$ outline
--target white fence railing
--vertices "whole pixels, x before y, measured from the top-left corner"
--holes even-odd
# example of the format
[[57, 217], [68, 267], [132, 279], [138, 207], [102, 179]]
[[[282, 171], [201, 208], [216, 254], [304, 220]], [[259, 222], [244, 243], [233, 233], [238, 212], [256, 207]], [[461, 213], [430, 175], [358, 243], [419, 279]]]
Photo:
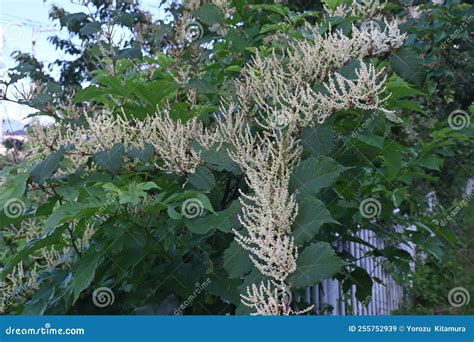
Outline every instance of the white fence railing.
[[[404, 289], [401, 285], [397, 284], [389, 271], [382, 264], [383, 258], [370, 256], [371, 248], [367, 245], [355, 242], [345, 242], [337, 246], [340, 251], [345, 251], [351, 254], [355, 259], [356, 265], [366, 270], [371, 277], [380, 279], [382, 283], [374, 282], [371, 295], [367, 297], [365, 301], [359, 302], [355, 296], [355, 285], [346, 294], [342, 289], [342, 284], [337, 280], [329, 279], [323, 280], [320, 284], [307, 289], [305, 299], [306, 302], [314, 305], [314, 313], [322, 315], [389, 315], [394, 310], [399, 309], [404, 299]], [[383, 249], [385, 246], [384, 241], [376, 236], [374, 232], [370, 230], [362, 229], [355, 236], [366, 242], [379, 249]], [[433, 211], [434, 201], [438, 201], [434, 192], [427, 195], [428, 210]], [[413, 257], [415, 254], [415, 245], [409, 243], [398, 247], [407, 250]], [[474, 179], [469, 179], [466, 185], [466, 194], [470, 194], [474, 192]], [[413, 226], [407, 227], [398, 226], [393, 228], [397, 231], [403, 229], [417, 229]], [[409, 265], [414, 269], [414, 264]]]
[[[323, 280], [319, 285], [307, 288], [305, 301], [314, 305], [314, 313], [324, 315], [389, 315], [391, 311], [399, 308], [403, 298], [403, 288], [395, 282], [389, 271], [381, 264], [382, 258], [376, 258], [368, 255], [371, 250], [370, 246], [355, 242], [346, 242], [338, 245], [339, 251], [345, 251], [351, 254], [355, 259], [355, 264], [360, 267], [366, 270], [371, 277], [380, 279], [382, 283], [374, 282], [371, 295], [361, 302], [355, 298], [355, 285], [347, 292], [343, 292], [341, 281], [330, 279]], [[365, 229], [358, 232], [357, 237], [380, 249], [384, 248], [384, 242], [380, 239], [376, 237], [374, 232]]]

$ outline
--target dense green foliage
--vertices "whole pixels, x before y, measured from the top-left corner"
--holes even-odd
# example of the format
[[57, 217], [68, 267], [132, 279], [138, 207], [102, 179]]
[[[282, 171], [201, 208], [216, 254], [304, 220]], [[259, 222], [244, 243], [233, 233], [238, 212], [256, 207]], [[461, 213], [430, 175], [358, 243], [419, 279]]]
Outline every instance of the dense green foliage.
[[[336, 242], [359, 241], [354, 234], [362, 228], [370, 229], [386, 242], [385, 249], [374, 248], [372, 254], [387, 261], [400, 282], [413, 281], [415, 306], [446, 308], [446, 296], [451, 287], [472, 285], [472, 245], [473, 205], [466, 205], [448, 224], [440, 224], [461, 201], [467, 179], [474, 174], [474, 124], [453, 130], [449, 116], [456, 109], [474, 115], [472, 91], [473, 57], [472, 34], [474, 7], [456, 0], [448, 0], [443, 6], [424, 4], [419, 20], [407, 17], [409, 1], [391, 2], [385, 11], [407, 19], [401, 28], [409, 34], [405, 45], [393, 55], [371, 60], [379, 68], [386, 67], [388, 75], [387, 92], [391, 93], [387, 108], [397, 111], [393, 117], [357, 110], [338, 112], [323, 125], [301, 131], [304, 158], [294, 171], [291, 191], [299, 190], [299, 212], [293, 233], [300, 248], [299, 264], [307, 266], [310, 276], [292, 275], [291, 282], [297, 293], [331, 276], [358, 286], [357, 298], [363, 302], [375, 281], [354, 264], [354, 256], [333, 250]], [[2, 279], [21, 261], [27, 274], [38, 273], [37, 287], [23, 291], [8, 308], [10, 314], [109, 314], [168, 313], [193, 294], [197, 284], [208, 284], [184, 310], [184, 314], [241, 314], [249, 312], [238, 300], [246, 285], [259, 277], [246, 252], [233, 241], [232, 229], [239, 229], [239, 190], [247, 191], [240, 168], [223, 151], [202, 150], [204, 163], [192, 175], [167, 175], [154, 166], [157, 161], [153, 149], [127, 150], [120, 144], [89, 157], [89, 163], [72, 174], [66, 172], [74, 146], [65, 146], [44, 159], [33, 156], [22, 163], [1, 169], [0, 208], [17, 198], [24, 208], [19, 216], [0, 212]], [[57, 62], [63, 69], [58, 82], [47, 75], [42, 65], [27, 55], [18, 54], [19, 65], [10, 71], [9, 85], [26, 76], [45, 85], [38, 94], [22, 101], [39, 110], [38, 115], [47, 115], [64, 124], [84, 126], [84, 117], [105, 108], [119, 115], [142, 119], [169, 101], [172, 118], [186, 121], [197, 115], [207, 126], [212, 124], [222, 98], [235, 98], [234, 81], [258, 49], [264, 53], [286, 48], [287, 39], [306, 39], [303, 22], [320, 22], [324, 30], [340, 28], [350, 33], [350, 24], [362, 21], [356, 17], [334, 17], [321, 23], [321, 5], [309, 9], [296, 0], [280, 6], [270, 1], [231, 1], [236, 10], [230, 18], [213, 4], [206, 4], [193, 13], [204, 29], [203, 36], [189, 44], [179, 45], [172, 22], [179, 20], [183, 8], [177, 5], [170, 8], [171, 23], [157, 22], [137, 7], [125, 5], [117, 9], [97, 0], [94, 13], [67, 13], [54, 7], [51, 16], [83, 43], [79, 46], [54, 38], [53, 45], [80, 58]], [[132, 31], [135, 36], [119, 46], [99, 35], [104, 23]], [[91, 300], [93, 290], [104, 286], [114, 290], [114, 305], [99, 309]], [[188, 219], [181, 211], [184, 201], [196, 197], [203, 204], [204, 214]], [[362, 216], [359, 207], [366, 198], [377, 199], [381, 210], [374, 219]], [[40, 231], [31, 242], [22, 229], [22, 221], [31, 223]], [[399, 246], [414, 243], [424, 258], [414, 258]], [[352, 76], [359, 63], [354, 60], [338, 71], [346, 77]], [[430, 211], [426, 195], [435, 190], [439, 197]], [[43, 249], [60, 253], [53, 266]], [[191, 90], [198, 92], [194, 104], [187, 100]], [[395, 231], [395, 224], [411, 228]], [[83, 236], [92, 225], [93, 236]]]

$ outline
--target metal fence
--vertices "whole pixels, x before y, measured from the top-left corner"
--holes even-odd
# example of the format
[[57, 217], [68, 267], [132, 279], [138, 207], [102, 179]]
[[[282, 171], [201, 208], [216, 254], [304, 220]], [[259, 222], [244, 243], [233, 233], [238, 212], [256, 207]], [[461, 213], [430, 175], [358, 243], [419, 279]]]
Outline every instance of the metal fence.
[[[346, 292], [343, 291], [341, 282], [337, 280], [329, 279], [324, 280], [318, 285], [308, 288], [306, 292], [306, 302], [314, 305], [314, 313], [324, 315], [389, 315], [391, 311], [399, 308], [403, 299], [403, 288], [395, 282], [388, 269], [386, 269], [386, 265], [382, 265], [382, 258], [378, 258], [367, 256], [371, 251], [370, 247], [361, 243], [353, 242], [345, 242], [337, 246], [340, 252], [343, 251], [347, 252], [354, 256], [356, 265], [366, 270], [371, 277], [380, 279], [382, 283], [374, 282], [371, 295], [361, 302], [355, 298], [355, 285]], [[358, 232], [357, 237], [380, 249], [384, 248], [384, 241], [376, 237], [374, 232], [365, 229]]]
[[[354, 256], [356, 265], [366, 270], [371, 277], [380, 279], [382, 283], [374, 282], [371, 295], [367, 297], [365, 301], [359, 302], [355, 296], [355, 285], [347, 292], [343, 292], [341, 282], [337, 280], [329, 279], [324, 280], [318, 285], [308, 288], [306, 291], [305, 301], [314, 305], [314, 313], [322, 315], [389, 315], [392, 311], [400, 308], [404, 299], [404, 288], [400, 285], [396, 283], [389, 269], [387, 269], [387, 264], [383, 265], [383, 258], [370, 256], [371, 248], [365, 244], [354, 242], [340, 243], [337, 247], [340, 252], [345, 251]], [[384, 241], [376, 236], [374, 232], [370, 230], [362, 229], [355, 235], [362, 240], [379, 249], [383, 249], [385, 245]], [[409, 243], [398, 247], [407, 251], [413, 256], [415, 255], [415, 245]], [[428, 210], [432, 212], [436, 194], [430, 193], [427, 197]], [[465, 194], [470, 194], [474, 192], [474, 179], [469, 179], [466, 186]], [[394, 231], [417, 229], [413, 226], [405, 227], [399, 226], [395, 226]], [[413, 264], [409, 265], [414, 268]]]

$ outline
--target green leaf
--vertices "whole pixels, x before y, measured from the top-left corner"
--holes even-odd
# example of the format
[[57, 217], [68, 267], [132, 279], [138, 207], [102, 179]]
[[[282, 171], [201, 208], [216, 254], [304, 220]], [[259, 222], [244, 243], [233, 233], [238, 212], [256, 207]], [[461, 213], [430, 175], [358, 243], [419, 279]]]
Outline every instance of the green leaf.
[[399, 100], [393, 105], [396, 106], [399, 108], [408, 109], [408, 110], [418, 112], [424, 114], [425, 112], [420, 104], [411, 100]]
[[225, 250], [224, 255], [224, 268], [228, 274], [230, 279], [239, 278], [250, 272], [254, 267], [252, 262], [249, 256], [249, 252], [244, 249], [234, 240], [230, 245], [228, 249]]
[[366, 306], [369, 304], [372, 298], [372, 291], [373, 281], [371, 277], [366, 270], [360, 267], [356, 267], [352, 272], [348, 274], [348, 278], [344, 281], [343, 286], [343, 290], [345, 291], [349, 290], [352, 285], [355, 285], [356, 289], [355, 295], [358, 300]]
[[305, 150], [309, 151], [312, 156], [327, 155], [331, 152], [334, 147], [334, 134], [330, 126], [325, 124], [314, 127], [309, 127], [302, 130], [301, 138], [302, 144]]
[[91, 283], [94, 278], [96, 269], [102, 260], [102, 255], [96, 251], [90, 248], [83, 255], [79, 262], [75, 264], [72, 273], [74, 277], [72, 284], [74, 293], [73, 305], [76, 301], [83, 290], [89, 287]]
[[437, 157], [433, 155], [430, 155], [426, 154], [417, 161], [418, 165], [431, 170], [440, 171], [440, 167], [441, 167], [443, 163], [443, 159]]
[[146, 191], [153, 189], [159, 189], [156, 183], [149, 181], [150, 182], [141, 183], [131, 182], [121, 188], [116, 187], [114, 184], [110, 183], [104, 184], [103, 187], [105, 190], [109, 191], [118, 196], [120, 204], [131, 204], [135, 206], [139, 205], [141, 201], [148, 197], [148, 193]]
[[217, 93], [217, 90], [213, 84], [205, 80], [201, 79], [191, 79], [188, 83], [191, 88], [195, 89], [198, 93], [203, 94], [213, 94]]
[[322, 0], [326, 5], [327, 7], [333, 10], [334, 10], [340, 5], [345, 3], [345, 0]]
[[122, 13], [120, 14], [115, 16], [115, 22], [131, 28], [137, 16], [136, 14], [132, 13]]
[[196, 169], [196, 171], [190, 175], [189, 175], [188, 179], [191, 184], [196, 188], [200, 190], [209, 191], [213, 189], [216, 185], [216, 181], [214, 176], [211, 170], [204, 166], [200, 165]]
[[152, 157], [155, 150], [154, 146], [150, 144], [147, 143], [143, 149], [131, 148], [131, 149], [127, 151], [127, 155], [131, 160], [137, 159], [143, 163], [147, 163]]
[[293, 235], [297, 244], [300, 245], [304, 244], [312, 240], [316, 235], [323, 224], [336, 222], [332, 218], [324, 203], [317, 199], [312, 197], [305, 197], [300, 204], [299, 202], [298, 210], [298, 214], [294, 223], [294, 230]]
[[66, 26], [71, 27], [76, 25], [82, 21], [86, 20], [88, 17], [86, 13], [82, 12], [77, 12], [75, 13], [71, 13], [60, 17], [60, 22], [61, 26]]
[[316, 196], [321, 189], [328, 187], [334, 184], [342, 172], [343, 172], [347, 169], [329, 157], [324, 156], [320, 156], [316, 158], [312, 157], [300, 163], [294, 170], [290, 180], [290, 190], [293, 192], [298, 192], [300, 197]]
[[127, 48], [118, 51], [116, 56], [114, 57], [117, 59], [141, 59], [144, 57], [140, 48]]
[[392, 194], [392, 201], [395, 207], [398, 208], [405, 199], [407, 195], [407, 188], [400, 188], [395, 190], [394, 190]]
[[80, 29], [80, 33], [84, 35], [89, 35], [94, 34], [100, 31], [101, 31], [102, 22], [90, 22], [85, 25]]
[[99, 202], [91, 202], [87, 203], [66, 203], [60, 206], [48, 217], [44, 223], [46, 229], [49, 231], [64, 223], [72, 221], [76, 219], [90, 217], [99, 211], [100, 208], [106, 208], [106, 205]]
[[224, 144], [217, 152], [215, 149], [210, 149], [196, 148], [196, 151], [200, 151], [202, 160], [207, 164], [218, 171], [227, 171], [231, 172], [235, 175], [240, 175], [241, 171], [239, 167], [229, 156], [227, 149], [230, 148], [228, 144]]
[[408, 83], [402, 79], [396, 74], [393, 74], [389, 79], [387, 83], [387, 90], [391, 95], [387, 102], [393, 104], [398, 100], [405, 97], [410, 97], [418, 95], [426, 97], [427, 95], [422, 91], [412, 86]]
[[282, 16], [286, 16], [290, 9], [282, 5], [272, 4], [273, 5], [263, 4], [261, 5], [253, 5], [252, 8], [257, 9], [261, 9], [271, 11], [279, 14]]
[[92, 85], [81, 90], [76, 93], [73, 99], [73, 104], [79, 103], [84, 101], [88, 101], [96, 99], [101, 96], [105, 95], [109, 94], [108, 93], [107, 89], [96, 87], [98, 86]]
[[166, 24], [162, 23], [161, 25], [160, 23], [157, 27], [155, 26], [156, 31], [155, 32], [154, 38], [156, 42], [161, 42], [166, 35], [170, 32], [172, 31], [172, 27], [170, 24]]
[[358, 78], [357, 74], [360, 68], [361, 68], [361, 64], [360, 60], [356, 59], [352, 59], [347, 63], [340, 69], [337, 72], [341, 75], [350, 80], [357, 80]]
[[122, 166], [124, 159], [125, 150], [123, 144], [115, 144], [110, 151], [104, 151], [96, 153], [93, 158], [96, 163], [103, 169], [111, 173], [115, 174], [119, 171]]
[[0, 186], [0, 213], [4, 207], [7, 202], [13, 199], [17, 198], [21, 198], [25, 194], [26, 188], [26, 182], [30, 175], [26, 172], [21, 172], [15, 175], [11, 174], [6, 179], [5, 183]]
[[357, 135], [357, 139], [361, 141], [370, 146], [371, 146], [375, 147], [379, 149], [383, 149], [384, 143], [384, 137], [368, 132], [369, 133], [359, 134]]
[[401, 77], [408, 82], [420, 85], [423, 83], [425, 74], [424, 67], [424, 60], [417, 54], [411, 50], [407, 48], [400, 49], [390, 57], [390, 64], [395, 73]]
[[30, 174], [32, 180], [39, 184], [43, 183], [51, 177], [58, 169], [62, 160], [63, 160], [65, 151], [62, 146], [58, 151], [54, 152], [44, 160], [37, 164]]
[[225, 273], [223, 272], [214, 278], [212, 280], [206, 289], [207, 292], [216, 296], [220, 297], [223, 301], [232, 303], [236, 305], [240, 304], [240, 296], [238, 290], [238, 285], [240, 284], [240, 280], [236, 279], [230, 279], [225, 277]]
[[328, 243], [324, 242], [320, 242], [316, 243], [312, 243], [302, 251], [297, 260], [297, 270], [288, 279], [288, 280], [292, 286], [298, 289], [302, 289], [319, 283], [321, 280], [329, 278], [335, 275], [345, 264], [340, 258], [336, 256], [334, 251]]
[[205, 4], [197, 9], [197, 10], [193, 12], [193, 16], [197, 18], [203, 23], [207, 24], [208, 25], [212, 25], [216, 23], [223, 23], [225, 17], [223, 12], [220, 8], [213, 4]]
[[384, 145], [383, 155], [385, 163], [387, 170], [387, 175], [389, 180], [394, 180], [400, 170], [402, 166], [402, 157], [399, 146], [396, 142], [392, 141]]
[[153, 112], [156, 111], [156, 106], [161, 103], [162, 99], [168, 98], [175, 95], [178, 88], [178, 84], [174, 81], [160, 80], [145, 83], [133, 84], [133, 94], [135, 94], [143, 100], [149, 103], [151, 107]]
[[194, 233], [199, 234], [207, 234], [214, 230], [218, 230], [225, 233], [230, 233], [232, 229], [236, 229], [240, 227], [240, 223], [238, 219], [238, 215], [241, 209], [241, 205], [239, 201], [235, 200], [229, 207], [221, 211], [214, 214], [209, 214], [203, 217], [199, 217], [192, 219], [186, 220], [186, 225], [189, 230]]
[[234, 72], [240, 72], [241, 70], [241, 66], [239, 65], [234, 65], [230, 66], [226, 68], [225, 67], [225, 71]]

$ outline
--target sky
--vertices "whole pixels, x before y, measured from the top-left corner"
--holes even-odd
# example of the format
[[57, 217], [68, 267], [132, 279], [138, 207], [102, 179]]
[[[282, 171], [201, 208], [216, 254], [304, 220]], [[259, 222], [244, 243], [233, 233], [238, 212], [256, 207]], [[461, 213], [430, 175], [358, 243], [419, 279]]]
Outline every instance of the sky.
[[[11, 56], [12, 52], [19, 50], [23, 52], [32, 53], [32, 39], [36, 37], [35, 52], [36, 58], [47, 65], [57, 59], [67, 57], [48, 43], [47, 38], [58, 33], [64, 37], [68, 37], [64, 29], [62, 32], [49, 21], [48, 13], [53, 3], [71, 13], [83, 11], [87, 13], [87, 9], [82, 4], [83, 0], [0, 0], [0, 78], [4, 79], [7, 69], [15, 66], [15, 62]], [[0, 100], [0, 117], [4, 120], [3, 131], [18, 129], [17, 121], [23, 124], [28, 123], [27, 115], [36, 111], [26, 106]], [[162, 17], [163, 13], [159, 8], [160, 0], [140, 0], [141, 5], [157, 17]], [[53, 70], [53, 75], [57, 77], [58, 73]], [[28, 82], [23, 85], [28, 89]]]

